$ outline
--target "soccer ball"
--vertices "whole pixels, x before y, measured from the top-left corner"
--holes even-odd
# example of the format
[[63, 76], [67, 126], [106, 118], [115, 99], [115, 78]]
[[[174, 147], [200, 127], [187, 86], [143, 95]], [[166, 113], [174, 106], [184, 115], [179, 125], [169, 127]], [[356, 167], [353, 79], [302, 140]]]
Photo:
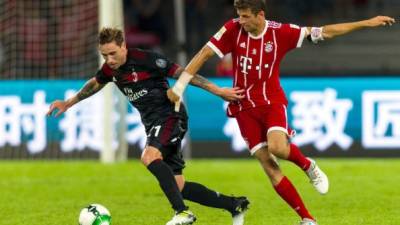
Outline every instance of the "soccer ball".
[[79, 216], [79, 225], [111, 225], [111, 216], [108, 210], [103, 206], [99, 204], [90, 204], [90, 205], [82, 209]]

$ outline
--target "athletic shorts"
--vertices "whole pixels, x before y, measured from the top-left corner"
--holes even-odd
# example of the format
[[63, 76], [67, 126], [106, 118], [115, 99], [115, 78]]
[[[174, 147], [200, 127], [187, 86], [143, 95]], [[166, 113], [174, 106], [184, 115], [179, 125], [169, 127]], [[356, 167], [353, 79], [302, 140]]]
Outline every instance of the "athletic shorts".
[[252, 155], [258, 150], [263, 147], [267, 145], [267, 133], [271, 131], [278, 130], [283, 132], [289, 135], [289, 131], [287, 115], [286, 105], [282, 104], [269, 104], [271, 105], [266, 105], [239, 112], [236, 117], [240, 130], [242, 136], [246, 142]]
[[178, 113], [174, 113], [166, 118], [162, 118], [153, 121], [153, 125], [146, 129], [147, 137], [147, 145], [157, 148], [161, 152], [163, 157], [163, 161], [168, 164], [173, 171], [176, 176], [182, 174], [182, 171], [185, 166], [181, 149], [181, 143], [187, 130], [187, 117], [182, 115]]

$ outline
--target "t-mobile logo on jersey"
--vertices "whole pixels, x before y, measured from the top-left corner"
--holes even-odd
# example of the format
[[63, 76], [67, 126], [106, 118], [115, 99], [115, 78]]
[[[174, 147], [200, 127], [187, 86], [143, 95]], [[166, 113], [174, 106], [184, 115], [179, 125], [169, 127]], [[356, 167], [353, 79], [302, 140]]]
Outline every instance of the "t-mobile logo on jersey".
[[[240, 66], [242, 69], [241, 71], [242, 73], [247, 75], [249, 70], [252, 69], [252, 58], [247, 57], [243, 56], [240, 56]], [[263, 69], [261, 65], [259, 66], [257, 66], [253, 69], [257, 70], [261, 70]], [[265, 64], [264, 67], [264, 69], [268, 69], [269, 68], [269, 64]]]
[[242, 69], [241, 73], [248, 74], [248, 70], [251, 69], [252, 60], [253, 59], [248, 57], [242, 56], [240, 56], [240, 65]]

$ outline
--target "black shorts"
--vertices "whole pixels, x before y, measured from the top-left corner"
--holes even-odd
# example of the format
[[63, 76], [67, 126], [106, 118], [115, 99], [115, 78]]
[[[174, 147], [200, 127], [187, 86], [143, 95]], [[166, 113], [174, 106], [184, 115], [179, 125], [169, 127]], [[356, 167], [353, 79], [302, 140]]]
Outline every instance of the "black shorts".
[[153, 121], [152, 126], [146, 129], [147, 137], [147, 145], [154, 147], [160, 150], [163, 157], [163, 161], [169, 165], [173, 171], [176, 176], [182, 174], [182, 171], [185, 166], [181, 149], [181, 143], [187, 130], [187, 117], [179, 113], [174, 113], [165, 118], [161, 118], [157, 120]]

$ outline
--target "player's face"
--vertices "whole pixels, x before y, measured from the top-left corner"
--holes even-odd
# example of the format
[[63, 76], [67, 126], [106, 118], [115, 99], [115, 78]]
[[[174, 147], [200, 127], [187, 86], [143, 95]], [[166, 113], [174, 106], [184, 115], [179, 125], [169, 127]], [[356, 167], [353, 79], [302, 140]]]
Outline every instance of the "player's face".
[[125, 42], [124, 44], [123, 42], [121, 46], [119, 46], [114, 42], [110, 42], [112, 43], [108, 43], [101, 45], [100, 45], [99, 49], [104, 59], [106, 64], [112, 69], [117, 69], [126, 62], [127, 54], [127, 50]]
[[239, 9], [238, 8], [237, 13], [239, 16], [239, 22], [245, 31], [256, 35], [263, 30], [262, 23], [265, 19], [264, 13], [265, 12], [261, 11], [257, 14], [252, 13], [250, 9]]

